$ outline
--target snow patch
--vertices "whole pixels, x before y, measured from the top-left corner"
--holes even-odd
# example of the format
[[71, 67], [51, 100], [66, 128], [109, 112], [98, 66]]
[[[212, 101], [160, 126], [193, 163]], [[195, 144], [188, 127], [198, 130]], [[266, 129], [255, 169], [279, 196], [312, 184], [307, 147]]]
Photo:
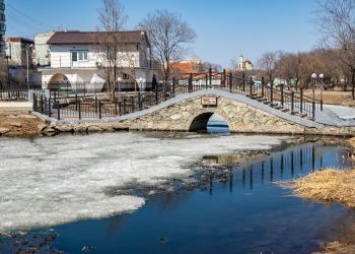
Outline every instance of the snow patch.
[[173, 177], [183, 178], [192, 174], [194, 170], [186, 167], [205, 155], [222, 154], [247, 150], [263, 150], [279, 144], [284, 138], [277, 137], [259, 136], [202, 137], [197, 135], [192, 138], [172, 139], [146, 137], [140, 134], [128, 133], [121, 134], [114, 133], [110, 134], [98, 134], [86, 136], [61, 136], [50, 138], [22, 139], [0, 139], [0, 231], [6, 232], [12, 230], [46, 226], [52, 226], [82, 219], [101, 218], [121, 213], [134, 211], [144, 205], [144, 198], [125, 195], [111, 196], [107, 194], [107, 189], [119, 189], [132, 182], [140, 184], [158, 184]]

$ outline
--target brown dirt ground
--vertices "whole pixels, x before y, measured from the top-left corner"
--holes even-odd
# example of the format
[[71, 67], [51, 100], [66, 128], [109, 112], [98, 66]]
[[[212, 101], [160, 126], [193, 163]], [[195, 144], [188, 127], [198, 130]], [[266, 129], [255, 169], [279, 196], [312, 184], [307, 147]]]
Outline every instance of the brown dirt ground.
[[[323, 100], [324, 104], [339, 105], [354, 107], [355, 107], [355, 100], [352, 100], [352, 94], [349, 90], [345, 92], [341, 90], [330, 90], [332, 91], [326, 90], [328, 91], [323, 91]], [[319, 100], [321, 97], [321, 92], [318, 88], [315, 91], [315, 98]], [[313, 96], [312, 92], [313, 91], [309, 89], [304, 91], [304, 95], [311, 97]]]
[[39, 135], [40, 131], [40, 126], [45, 124], [45, 122], [38, 118], [30, 114], [22, 112], [14, 112], [0, 111], [0, 127], [2, 131], [0, 131], [0, 137], [31, 137]]

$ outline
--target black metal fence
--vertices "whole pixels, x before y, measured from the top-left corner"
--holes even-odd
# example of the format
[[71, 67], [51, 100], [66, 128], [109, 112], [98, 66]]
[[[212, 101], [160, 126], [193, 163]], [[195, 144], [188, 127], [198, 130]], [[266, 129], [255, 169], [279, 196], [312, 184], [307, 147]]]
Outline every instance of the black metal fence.
[[66, 86], [62, 84], [45, 96], [39, 93], [35, 93], [33, 106], [34, 110], [58, 119], [71, 119], [98, 118], [119, 116], [143, 110], [183, 93], [189, 93], [200, 90], [207, 89], [218, 89], [237, 94], [242, 94], [260, 102], [265, 104], [266, 107], [272, 107], [279, 110], [311, 119], [315, 120], [315, 111], [318, 104], [322, 110], [322, 101], [304, 95], [302, 89], [297, 91], [285, 89], [284, 86], [273, 86], [266, 84], [263, 79], [259, 82], [255, 82], [252, 78], [248, 77], [243, 73], [213, 73], [210, 71], [206, 73], [182, 74], [179, 78], [173, 78], [165, 84], [148, 84], [144, 91], [140, 91], [136, 85], [125, 91], [121, 89], [123, 87], [116, 87], [115, 96], [114, 100], [108, 100], [103, 89], [101, 92], [89, 90], [87, 85], [80, 86], [77, 84], [76, 89], [64, 89]]
[[28, 99], [28, 89], [26, 86], [26, 85], [16, 83], [12, 83], [8, 84], [6, 83], [4, 84], [0, 83], [0, 101], [27, 101]]

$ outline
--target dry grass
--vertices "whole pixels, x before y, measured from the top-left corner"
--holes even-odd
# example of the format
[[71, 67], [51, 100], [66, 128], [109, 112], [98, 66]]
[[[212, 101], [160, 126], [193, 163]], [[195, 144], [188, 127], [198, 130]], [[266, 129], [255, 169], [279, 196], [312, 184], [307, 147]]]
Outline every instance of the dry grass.
[[[332, 169], [327, 169], [325, 170], [315, 172], [301, 179], [296, 180], [293, 185], [294, 192], [297, 196], [322, 202], [335, 202], [340, 203], [349, 208], [355, 208], [355, 169], [344, 171]], [[326, 254], [340, 254], [355, 253], [354, 234], [355, 236], [355, 224], [352, 231], [347, 233], [348, 237], [326, 244], [321, 253]], [[348, 140], [349, 145], [355, 149], [355, 137]]]
[[337, 202], [343, 204], [348, 207], [353, 208], [355, 207], [355, 170], [343, 171], [331, 169], [320, 171], [311, 174], [304, 178], [296, 180], [294, 184], [294, 191], [296, 195], [304, 198], [309, 199], [315, 200], [323, 202]]

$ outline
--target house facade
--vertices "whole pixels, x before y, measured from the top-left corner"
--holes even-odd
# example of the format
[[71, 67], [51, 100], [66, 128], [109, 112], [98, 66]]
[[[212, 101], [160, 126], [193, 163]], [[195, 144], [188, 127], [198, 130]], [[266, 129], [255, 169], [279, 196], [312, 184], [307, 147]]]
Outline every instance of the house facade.
[[48, 44], [47, 43], [49, 39], [53, 36], [54, 32], [49, 32], [45, 33], [40, 33], [35, 35], [34, 40], [35, 49], [34, 52], [34, 63], [38, 66], [49, 66], [50, 64], [50, 48]]
[[100, 91], [112, 73], [113, 67], [115, 67], [117, 82], [121, 82], [126, 84], [130, 84], [134, 87], [138, 80], [144, 80], [144, 88], [147, 82], [151, 82], [155, 70], [151, 69], [150, 62], [150, 44], [146, 32], [142, 31], [99, 32], [93, 32], [65, 31], [63, 32], [55, 32], [47, 42], [50, 47], [50, 65], [46, 68], [42, 68], [39, 70], [42, 74], [42, 86], [45, 88], [51, 88], [54, 84], [64, 82], [70, 83], [71, 87], [75, 89], [76, 83], [85, 83], [92, 86], [96, 91]]
[[6, 49], [6, 56], [8, 56], [9, 60], [9, 65], [16, 66], [23, 66], [32, 65], [33, 53], [33, 49], [34, 41], [32, 40], [20, 37], [7, 37], [6, 39], [5, 37]]

